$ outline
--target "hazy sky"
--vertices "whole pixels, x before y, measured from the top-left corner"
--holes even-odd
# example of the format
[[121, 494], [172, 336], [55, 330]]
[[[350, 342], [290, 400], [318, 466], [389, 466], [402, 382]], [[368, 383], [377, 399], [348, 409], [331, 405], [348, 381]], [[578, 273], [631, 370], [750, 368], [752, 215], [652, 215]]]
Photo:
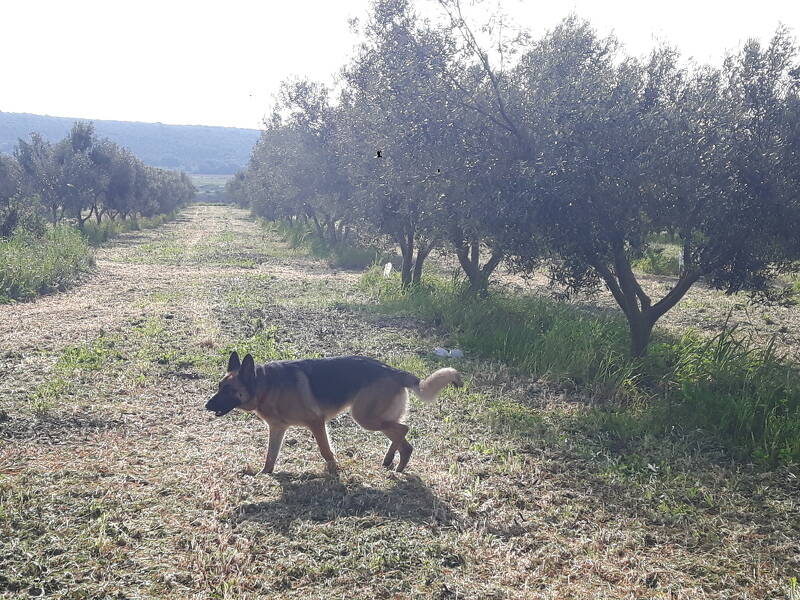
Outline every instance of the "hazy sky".
[[[348, 59], [355, 40], [347, 18], [364, 14], [370, 0], [218, 0], [214, 2], [173, 0], [101, 0], [0, 0], [0, 111], [37, 113], [57, 116], [248, 127], [259, 127], [280, 81], [289, 75], [306, 75], [318, 79], [328, 79]], [[668, 41], [699, 61], [718, 61], [727, 49], [735, 49], [750, 36], [767, 40], [780, 21], [800, 35], [800, 1], [679, 0], [656, 2], [644, 0], [504, 0], [505, 11], [535, 34], [551, 27], [572, 11], [591, 20], [602, 33], [613, 30], [632, 54], [643, 54], [657, 41]], [[433, 0], [416, 0], [425, 13], [436, 10]], [[487, 7], [495, 8], [498, 0], [488, 0]]]

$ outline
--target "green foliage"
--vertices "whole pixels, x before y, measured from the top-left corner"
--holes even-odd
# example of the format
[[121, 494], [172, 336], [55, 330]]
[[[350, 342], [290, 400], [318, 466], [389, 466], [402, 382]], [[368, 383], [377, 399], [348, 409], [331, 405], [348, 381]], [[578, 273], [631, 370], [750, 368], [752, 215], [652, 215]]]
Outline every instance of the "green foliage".
[[270, 223], [266, 221], [265, 226], [270, 227], [281, 235], [289, 244], [293, 248], [306, 248], [314, 256], [318, 258], [327, 259], [330, 265], [341, 269], [362, 270], [371, 266], [385, 258], [386, 254], [378, 248], [361, 246], [342, 242], [335, 244], [324, 238], [317, 235], [311, 227], [296, 221], [290, 224], [284, 221]]
[[[0, 175], [0, 193], [6, 196], [13, 191], [11, 199], [36, 197], [41, 209], [54, 225], [66, 220], [72, 220], [81, 228], [93, 218], [97, 220], [145, 216], [149, 217], [175, 211], [193, 198], [195, 189], [186, 174], [148, 167], [128, 150], [108, 140], [97, 139], [92, 123], [77, 121], [65, 139], [53, 144], [38, 133], [32, 133], [28, 141], [20, 139], [10, 160], [4, 159]], [[1, 234], [10, 227], [2, 213], [16, 216], [5, 205], [11, 206], [11, 200], [0, 197]]]
[[27, 300], [37, 295], [65, 289], [80, 273], [88, 270], [93, 264], [87, 243], [76, 229], [68, 226], [60, 225], [47, 229], [43, 237], [37, 238], [22, 230], [18, 230], [13, 236], [7, 239], [0, 239], [0, 302], [9, 302], [15, 300]]
[[87, 222], [84, 226], [82, 232], [88, 243], [93, 246], [98, 246], [112, 238], [122, 233], [139, 230], [156, 228], [174, 219], [176, 212], [158, 215], [151, 217], [132, 217], [128, 219], [106, 220], [100, 223], [92, 222]]
[[[658, 338], [651, 353], [643, 359], [631, 360], [626, 351], [627, 330], [623, 321], [589, 313], [546, 298], [492, 293], [480, 298], [464, 293], [461, 282], [430, 279], [404, 292], [397, 277], [385, 278], [377, 268], [363, 275], [360, 286], [378, 303], [377, 310], [410, 314], [441, 325], [449, 331], [459, 345], [488, 358], [497, 359], [535, 376], [570, 385], [587, 395], [618, 400], [592, 416], [596, 425], [616, 438], [667, 433], [675, 426], [685, 431], [702, 430], [729, 447], [731, 451], [769, 464], [800, 461], [800, 372], [776, 353], [772, 343], [763, 349], [750, 344], [729, 327], [710, 340], [691, 333], [678, 340]], [[506, 408], [490, 417], [506, 427], [511, 421], [528, 418]]]
[[642, 272], [655, 275], [680, 276], [680, 266], [678, 256], [680, 250], [677, 246], [665, 245], [661, 246], [652, 246], [647, 248], [643, 257], [633, 262], [633, 267]]

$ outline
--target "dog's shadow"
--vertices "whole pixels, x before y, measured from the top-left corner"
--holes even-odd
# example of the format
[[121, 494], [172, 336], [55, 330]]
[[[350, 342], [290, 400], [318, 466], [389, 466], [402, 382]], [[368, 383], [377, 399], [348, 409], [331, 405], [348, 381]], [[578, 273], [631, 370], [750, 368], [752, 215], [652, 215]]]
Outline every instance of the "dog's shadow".
[[329, 522], [343, 517], [356, 516], [376, 516], [422, 523], [452, 524], [458, 518], [449, 507], [439, 499], [419, 477], [414, 475], [392, 475], [389, 487], [385, 489], [366, 486], [358, 482], [342, 481], [339, 477], [310, 474], [297, 474], [282, 473], [272, 476], [281, 484], [282, 492], [279, 499], [263, 502], [241, 504], [237, 510], [238, 520], [268, 523], [277, 530], [288, 531], [295, 521]]

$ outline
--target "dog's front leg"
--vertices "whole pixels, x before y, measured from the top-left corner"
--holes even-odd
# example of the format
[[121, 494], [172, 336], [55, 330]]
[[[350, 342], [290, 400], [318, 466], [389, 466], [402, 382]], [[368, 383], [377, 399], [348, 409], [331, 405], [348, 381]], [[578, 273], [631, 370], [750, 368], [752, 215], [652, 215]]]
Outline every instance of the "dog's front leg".
[[338, 470], [338, 466], [332, 448], [331, 448], [328, 435], [327, 425], [324, 421], [309, 427], [317, 442], [321, 455], [325, 459], [327, 466], [328, 473], [335, 474]]
[[261, 473], [264, 474], [268, 474], [272, 473], [280, 451], [283, 442], [287, 427], [279, 425], [269, 424], [269, 439], [267, 452], [266, 456], [265, 465]]

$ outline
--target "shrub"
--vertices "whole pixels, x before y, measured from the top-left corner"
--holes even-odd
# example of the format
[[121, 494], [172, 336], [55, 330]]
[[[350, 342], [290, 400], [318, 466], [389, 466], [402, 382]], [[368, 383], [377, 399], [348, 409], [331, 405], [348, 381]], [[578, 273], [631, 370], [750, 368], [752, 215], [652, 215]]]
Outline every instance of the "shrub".
[[680, 267], [678, 253], [680, 251], [678, 247], [674, 245], [663, 245], [661, 246], [652, 246], [647, 249], [643, 257], [633, 262], [633, 267], [642, 272], [655, 275], [670, 276], [680, 276]]

